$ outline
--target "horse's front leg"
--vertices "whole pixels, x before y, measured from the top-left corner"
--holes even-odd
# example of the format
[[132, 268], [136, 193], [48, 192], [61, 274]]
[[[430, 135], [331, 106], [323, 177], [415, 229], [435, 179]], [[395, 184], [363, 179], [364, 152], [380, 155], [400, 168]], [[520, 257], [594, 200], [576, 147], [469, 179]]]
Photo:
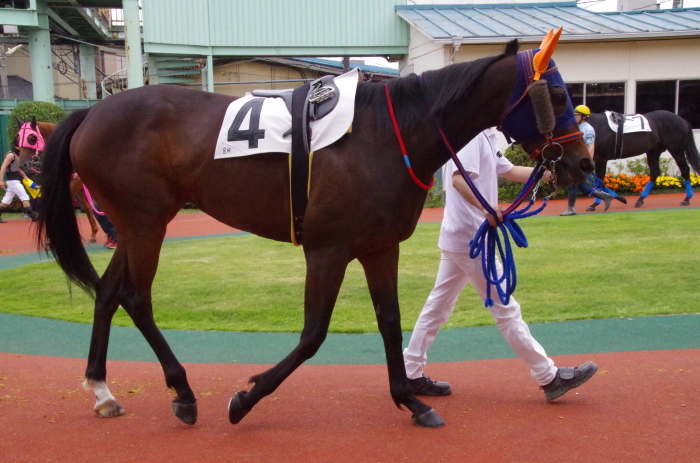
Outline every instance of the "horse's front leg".
[[250, 391], [239, 391], [229, 402], [228, 409], [230, 422], [237, 425], [261, 399], [275, 391], [284, 380], [306, 360], [315, 355], [325, 339], [333, 310], [345, 273], [349, 260], [344, 250], [332, 249], [311, 250], [305, 245], [305, 254], [307, 265], [304, 306], [304, 324], [299, 343], [292, 352], [276, 365], [263, 373], [250, 378], [250, 382], [255, 384]]
[[638, 208], [642, 206], [646, 198], [650, 193], [655, 184], [656, 180], [660, 175], [660, 157], [665, 148], [657, 147], [647, 153], [647, 161], [650, 171], [650, 180], [648, 181], [634, 206]]
[[397, 285], [398, 271], [399, 245], [397, 244], [386, 251], [381, 252], [359, 258], [365, 272], [379, 327], [384, 343], [388, 369], [391, 396], [398, 407], [405, 405], [413, 414], [412, 418], [418, 426], [432, 428], [445, 426], [445, 422], [433, 409], [416, 398], [409, 388], [402, 351], [402, 337]]

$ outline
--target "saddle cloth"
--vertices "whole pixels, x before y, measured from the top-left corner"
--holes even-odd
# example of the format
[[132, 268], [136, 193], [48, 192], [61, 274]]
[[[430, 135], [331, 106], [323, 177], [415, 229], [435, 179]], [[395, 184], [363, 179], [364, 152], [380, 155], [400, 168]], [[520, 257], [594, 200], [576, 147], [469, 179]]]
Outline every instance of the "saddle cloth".
[[642, 115], [637, 114], [635, 115], [627, 115], [616, 113], [609, 111], [605, 111], [607, 121], [612, 131], [618, 134], [619, 127], [619, 123], [623, 121], [623, 133], [646, 132], [650, 132], [651, 128], [647, 119]]
[[[249, 94], [231, 103], [226, 112], [217, 141], [215, 159], [245, 156], [266, 153], [291, 153], [292, 138], [291, 134], [292, 118], [284, 99], [274, 97], [257, 97]], [[339, 93], [339, 100], [335, 108], [323, 118], [310, 121], [311, 135], [310, 150], [315, 151], [332, 144], [343, 136], [351, 127], [353, 121], [355, 96], [358, 79], [358, 69], [353, 70], [334, 79]]]

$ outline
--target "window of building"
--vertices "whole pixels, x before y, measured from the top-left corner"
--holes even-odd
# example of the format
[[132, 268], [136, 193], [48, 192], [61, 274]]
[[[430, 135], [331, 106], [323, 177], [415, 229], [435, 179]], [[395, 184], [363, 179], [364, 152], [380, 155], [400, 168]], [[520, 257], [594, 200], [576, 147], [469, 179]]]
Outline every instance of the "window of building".
[[625, 101], [625, 82], [613, 82], [609, 83], [568, 83], [566, 87], [574, 107], [581, 104], [588, 106], [592, 112], [614, 111], [615, 112], [624, 113]]
[[675, 113], [676, 107], [676, 80], [666, 80], [662, 81], [637, 82], [636, 113], [642, 114], [657, 110], [663, 110], [670, 111]]
[[680, 80], [679, 85], [678, 110], [678, 114], [689, 122], [693, 129], [700, 129], [700, 80]]
[[664, 80], [660, 81], [637, 82], [636, 112], [641, 114], [656, 110], [667, 110], [678, 114], [690, 122], [693, 129], [700, 129], [700, 80]]

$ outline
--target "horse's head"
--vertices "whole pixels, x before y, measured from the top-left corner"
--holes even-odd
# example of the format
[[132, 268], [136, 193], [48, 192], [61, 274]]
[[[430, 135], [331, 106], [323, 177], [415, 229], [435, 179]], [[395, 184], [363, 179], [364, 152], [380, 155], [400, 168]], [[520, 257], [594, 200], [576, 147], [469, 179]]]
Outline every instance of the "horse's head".
[[517, 80], [508, 108], [501, 118], [499, 129], [507, 136], [523, 146], [532, 159], [541, 159], [554, 168], [560, 186], [582, 183], [594, 167], [574, 116], [573, 107], [564, 82], [551, 56], [558, 41], [562, 28], [555, 33], [550, 31], [539, 49], [518, 52], [518, 73]]
[[19, 150], [20, 164], [24, 166], [28, 165], [45, 147], [45, 143], [44, 138], [40, 131], [35, 117], [33, 117], [31, 122], [22, 122], [18, 117], [17, 120], [19, 129], [17, 137], [15, 140], [16, 146]]

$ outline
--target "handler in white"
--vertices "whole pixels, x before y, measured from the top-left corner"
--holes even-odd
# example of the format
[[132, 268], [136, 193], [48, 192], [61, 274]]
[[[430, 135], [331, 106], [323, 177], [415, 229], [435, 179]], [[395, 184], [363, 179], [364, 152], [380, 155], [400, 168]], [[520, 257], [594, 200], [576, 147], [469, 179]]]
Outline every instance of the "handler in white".
[[[29, 197], [21, 182], [26, 175], [20, 170], [19, 161], [19, 156], [10, 151], [6, 155], [0, 167], [0, 183], [2, 183], [5, 189], [5, 194], [0, 202], [0, 223], [6, 223], [1, 217], [3, 212], [7, 210], [11, 204], [14, 196], [18, 197], [22, 203], [24, 209], [32, 220], [36, 222], [36, 215], [30, 206]], [[7, 178], [5, 182], [5, 174], [7, 174]]]
[[[496, 219], [483, 209], [452, 160], [445, 165], [446, 173], [445, 177], [446, 205], [438, 245], [442, 254], [435, 285], [424, 306], [415, 327], [408, 346], [404, 351], [405, 366], [411, 389], [415, 394], [439, 396], [449, 395], [452, 390], [450, 383], [433, 380], [423, 374], [428, 350], [432, 344], [441, 325], [447, 322], [453, 311], [459, 294], [469, 282], [473, 283], [482, 300], [486, 298], [486, 280], [482, 271], [480, 258], [472, 259], [469, 255], [469, 245], [485, 218], [495, 225], [502, 217], [498, 202], [497, 176], [501, 176], [508, 180], [525, 183], [533, 170], [529, 167], [515, 166], [497, 151], [495, 134], [490, 128], [477, 135], [466, 147], [456, 154], [478, 190], [499, 215]], [[519, 305], [512, 296], [508, 305], [503, 305], [498, 297], [494, 297], [494, 306], [488, 307], [502, 335], [514, 351], [531, 368], [531, 375], [545, 391], [547, 400], [553, 400], [591, 378], [599, 368], [592, 362], [587, 362], [577, 368], [557, 368], [541, 346], [531, 335], [527, 325], [522, 319]], [[545, 180], [551, 176], [547, 172]]]

